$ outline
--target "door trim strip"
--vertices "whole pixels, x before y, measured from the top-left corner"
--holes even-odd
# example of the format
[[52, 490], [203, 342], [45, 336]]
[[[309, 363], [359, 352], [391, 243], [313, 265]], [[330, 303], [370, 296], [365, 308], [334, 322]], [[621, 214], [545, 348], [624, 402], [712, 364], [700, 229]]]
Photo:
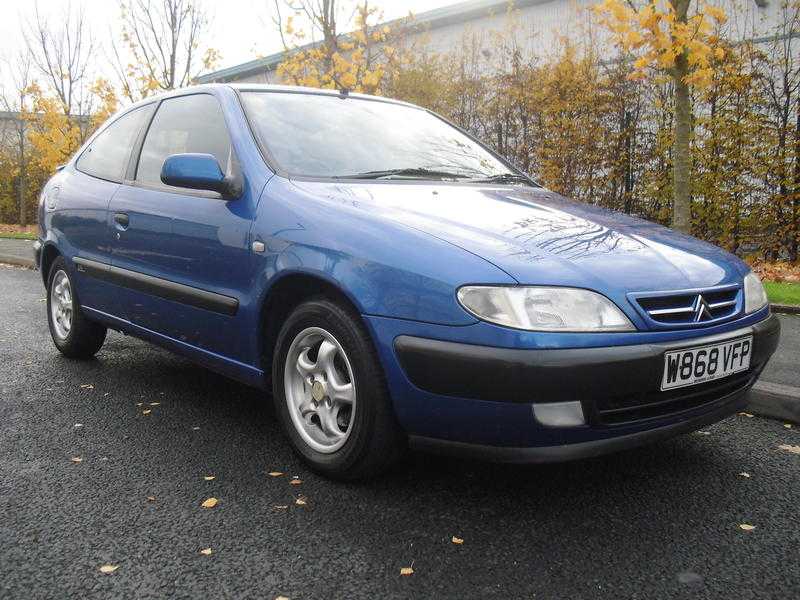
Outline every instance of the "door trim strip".
[[238, 299], [153, 276], [80, 257], [76, 257], [72, 259], [79, 271], [98, 279], [163, 298], [199, 308], [231, 316], [237, 314], [239, 303]]

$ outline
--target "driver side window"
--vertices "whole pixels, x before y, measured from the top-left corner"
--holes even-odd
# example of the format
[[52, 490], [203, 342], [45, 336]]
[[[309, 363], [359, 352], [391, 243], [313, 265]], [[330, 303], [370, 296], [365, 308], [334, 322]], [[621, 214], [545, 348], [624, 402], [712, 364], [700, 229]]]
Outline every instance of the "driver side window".
[[216, 98], [208, 94], [197, 94], [164, 100], [159, 107], [146, 136], [142, 149], [137, 170], [136, 180], [147, 185], [164, 186], [160, 178], [161, 169], [167, 157], [174, 154], [191, 153], [204, 153], [213, 155], [217, 160], [223, 173], [229, 173], [232, 159], [232, 152], [230, 139], [221, 108]]

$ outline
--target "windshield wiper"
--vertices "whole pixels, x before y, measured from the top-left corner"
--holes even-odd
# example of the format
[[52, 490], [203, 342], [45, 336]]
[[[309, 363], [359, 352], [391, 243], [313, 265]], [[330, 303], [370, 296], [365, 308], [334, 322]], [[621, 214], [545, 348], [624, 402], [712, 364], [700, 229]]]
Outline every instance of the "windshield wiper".
[[523, 175], [509, 172], [486, 177], [478, 178], [473, 178], [469, 180], [470, 182], [481, 183], [522, 183], [534, 187], [539, 187], [536, 183], [528, 177]]
[[348, 179], [387, 179], [395, 177], [400, 178], [404, 178], [425, 179], [429, 178], [442, 179], [458, 179], [467, 178], [467, 175], [445, 171], [427, 169], [423, 168], [399, 168], [397, 169], [371, 171], [349, 175], [338, 176], [335, 178]]

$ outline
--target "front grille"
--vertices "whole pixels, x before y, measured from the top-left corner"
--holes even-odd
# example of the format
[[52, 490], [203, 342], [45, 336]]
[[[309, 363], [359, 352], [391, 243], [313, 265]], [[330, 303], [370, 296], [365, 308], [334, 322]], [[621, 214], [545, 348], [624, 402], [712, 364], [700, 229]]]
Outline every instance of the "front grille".
[[649, 320], [660, 326], [702, 326], [712, 324], [735, 317], [741, 311], [741, 288], [737, 285], [718, 288], [712, 288], [701, 290], [632, 294], [634, 301]]
[[759, 367], [721, 379], [694, 386], [672, 390], [640, 393], [626, 396], [601, 398], [595, 402], [595, 413], [597, 422], [602, 425], [618, 425], [667, 416], [697, 408], [743, 390], [753, 383], [760, 371]]

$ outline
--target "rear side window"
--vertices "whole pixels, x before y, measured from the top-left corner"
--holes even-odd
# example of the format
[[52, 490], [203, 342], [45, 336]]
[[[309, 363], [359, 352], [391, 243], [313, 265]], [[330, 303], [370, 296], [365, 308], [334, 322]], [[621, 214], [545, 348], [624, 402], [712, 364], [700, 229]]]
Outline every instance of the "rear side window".
[[76, 168], [82, 172], [100, 178], [113, 181], [122, 181], [126, 170], [131, 150], [151, 110], [150, 105], [136, 109], [120, 117], [101, 132], [81, 155], [76, 164]]
[[136, 176], [137, 181], [147, 184], [161, 186], [160, 174], [164, 162], [170, 155], [186, 153], [204, 153], [213, 155], [217, 160], [222, 171], [226, 173], [230, 172], [231, 154], [231, 144], [221, 107], [215, 97], [207, 94], [196, 94], [164, 100], [159, 107], [146, 136], [142, 149]]

